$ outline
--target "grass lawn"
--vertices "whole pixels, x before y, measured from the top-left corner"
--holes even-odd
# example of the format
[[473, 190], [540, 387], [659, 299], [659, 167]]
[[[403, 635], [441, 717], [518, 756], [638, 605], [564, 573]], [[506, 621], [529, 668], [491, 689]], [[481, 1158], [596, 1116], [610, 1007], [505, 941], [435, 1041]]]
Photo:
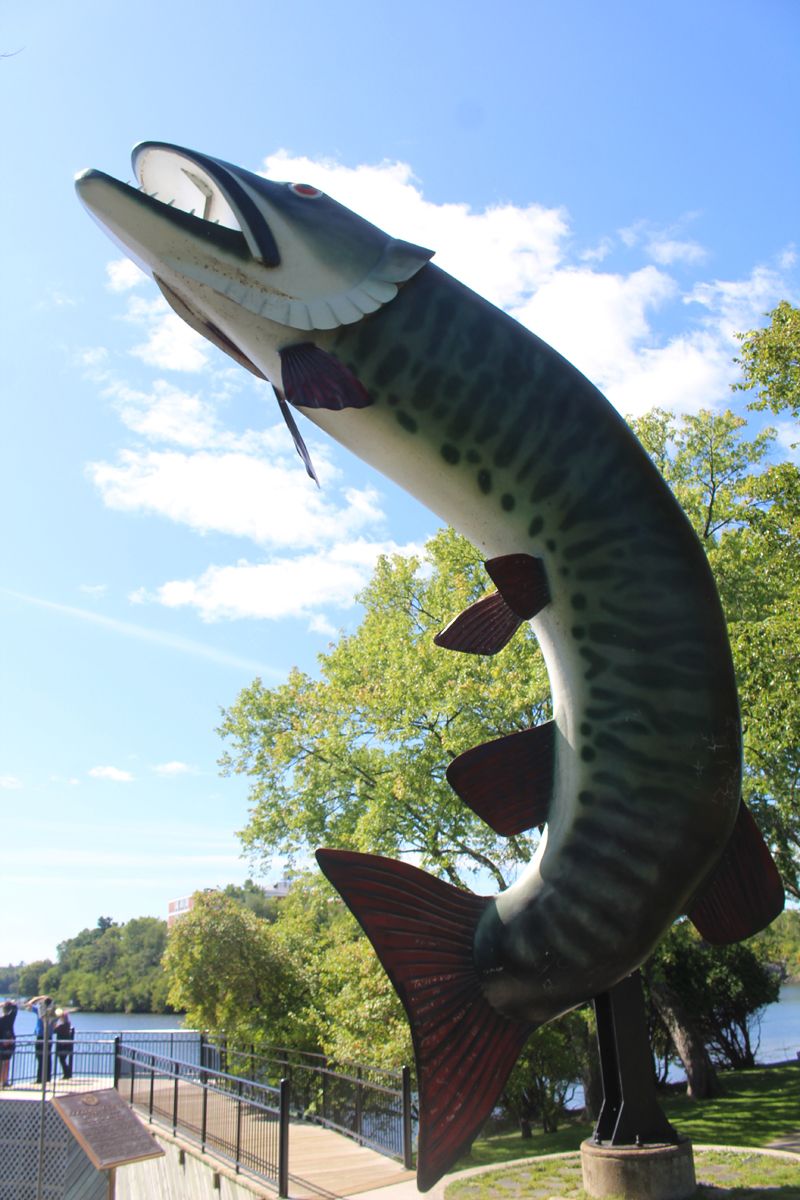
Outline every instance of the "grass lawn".
[[[680, 1133], [696, 1142], [740, 1146], [763, 1146], [800, 1132], [800, 1064], [746, 1071], [721, 1073], [724, 1095], [717, 1099], [699, 1102], [689, 1100], [685, 1095], [674, 1092], [662, 1098], [662, 1105], [669, 1119]], [[523, 1139], [518, 1132], [477, 1139], [470, 1154], [461, 1159], [454, 1170], [574, 1150], [591, 1134], [592, 1124], [571, 1120], [565, 1122], [556, 1133], [547, 1135], [536, 1131], [532, 1139]]]
[[[800, 1200], [800, 1169], [797, 1163], [760, 1154], [738, 1154], [713, 1151], [695, 1151], [695, 1165], [698, 1184], [697, 1200]], [[579, 1154], [565, 1159], [551, 1160], [541, 1159], [515, 1167], [506, 1167], [469, 1179], [452, 1181], [446, 1188], [446, 1200], [553, 1200], [584, 1200]]]

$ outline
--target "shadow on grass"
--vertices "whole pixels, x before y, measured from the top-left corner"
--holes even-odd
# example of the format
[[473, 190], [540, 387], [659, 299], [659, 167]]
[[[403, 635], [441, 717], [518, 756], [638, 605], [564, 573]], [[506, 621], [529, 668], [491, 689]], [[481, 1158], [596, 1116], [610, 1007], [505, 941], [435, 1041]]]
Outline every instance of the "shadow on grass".
[[[661, 1103], [669, 1119], [681, 1133], [695, 1142], [739, 1146], [762, 1146], [800, 1134], [800, 1064], [722, 1073], [721, 1078], [724, 1094], [715, 1100], [695, 1101], [674, 1092], [661, 1097]], [[560, 1153], [579, 1149], [581, 1142], [592, 1134], [592, 1123], [567, 1117], [557, 1132], [545, 1135], [537, 1130], [532, 1138], [523, 1139], [517, 1131], [477, 1139], [470, 1153], [462, 1158], [453, 1169], [457, 1171], [470, 1167], [497, 1164], [515, 1159]], [[770, 1192], [777, 1200], [781, 1200], [776, 1192]]]

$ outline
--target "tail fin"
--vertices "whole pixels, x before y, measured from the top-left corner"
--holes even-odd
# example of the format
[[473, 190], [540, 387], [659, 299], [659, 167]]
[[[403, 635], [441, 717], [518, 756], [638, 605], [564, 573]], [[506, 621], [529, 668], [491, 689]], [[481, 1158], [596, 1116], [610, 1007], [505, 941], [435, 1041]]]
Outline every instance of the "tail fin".
[[318, 864], [361, 924], [400, 997], [409, 1019], [416, 1059], [420, 1120], [417, 1166], [417, 1187], [426, 1192], [467, 1149], [494, 1107], [519, 1054], [533, 1027], [503, 1018], [485, 1001], [473, 962], [473, 937], [478, 920], [489, 900], [451, 886], [408, 864], [372, 855], [332, 850], [317, 850]]

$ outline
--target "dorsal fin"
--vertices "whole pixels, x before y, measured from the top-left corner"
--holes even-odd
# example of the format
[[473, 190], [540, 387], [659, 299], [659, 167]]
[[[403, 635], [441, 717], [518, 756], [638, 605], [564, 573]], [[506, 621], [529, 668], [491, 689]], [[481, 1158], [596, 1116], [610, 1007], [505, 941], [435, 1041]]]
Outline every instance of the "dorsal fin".
[[418, 1188], [426, 1192], [466, 1151], [496, 1104], [520, 1051], [535, 1026], [506, 1019], [488, 1005], [475, 967], [473, 945], [476, 926], [489, 900], [454, 887], [409, 864], [372, 855], [332, 850], [318, 850], [316, 856], [320, 867], [359, 921], [398, 993], [409, 1019], [416, 1058], [419, 1103]]
[[472, 748], [455, 758], [447, 768], [447, 779], [460, 798], [497, 833], [510, 838], [546, 821], [551, 800], [553, 779], [555, 725], [552, 721], [539, 726], [499, 738]]
[[526, 554], [513, 554], [486, 560], [485, 567], [499, 590], [471, 605], [450, 622], [433, 640], [437, 646], [469, 653], [492, 655], [504, 648], [523, 621], [531, 618], [549, 602], [550, 596], [542, 560]]
[[744, 803], [740, 802], [736, 823], [728, 843], [714, 871], [694, 900], [688, 916], [704, 939], [713, 944], [729, 944], [750, 937], [768, 925], [784, 908], [785, 896], [780, 874], [769, 850], [752, 816]]

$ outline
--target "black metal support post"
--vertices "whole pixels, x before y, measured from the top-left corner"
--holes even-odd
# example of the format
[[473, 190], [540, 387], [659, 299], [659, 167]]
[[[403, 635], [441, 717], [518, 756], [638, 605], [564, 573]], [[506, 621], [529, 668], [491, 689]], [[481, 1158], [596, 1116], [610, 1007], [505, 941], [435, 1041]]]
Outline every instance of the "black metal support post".
[[279, 1135], [278, 1158], [278, 1194], [281, 1199], [289, 1196], [289, 1130], [290, 1108], [290, 1081], [284, 1077], [280, 1082]]
[[614, 1145], [678, 1144], [678, 1134], [668, 1121], [657, 1100], [640, 975], [638, 971], [594, 999], [603, 1092], [603, 1102], [594, 1133], [594, 1142]]
[[175, 1072], [174, 1078], [173, 1101], [173, 1114], [172, 1118], [173, 1134], [177, 1132], [178, 1118], [179, 1090], [179, 1080], [180, 1064], [173, 1060], [173, 1064]]
[[241, 1078], [238, 1081], [237, 1109], [236, 1130], [235, 1165], [235, 1171], [238, 1175], [240, 1169], [241, 1140], [242, 1122], [242, 1098], [243, 1082]]
[[121, 1069], [120, 1057], [121, 1043], [121, 1038], [118, 1034], [113, 1041], [113, 1085], [116, 1090], [119, 1084]]
[[402, 1068], [402, 1121], [403, 1143], [403, 1161], [405, 1170], [411, 1170], [413, 1166], [412, 1143], [411, 1081], [410, 1068], [404, 1064]]

